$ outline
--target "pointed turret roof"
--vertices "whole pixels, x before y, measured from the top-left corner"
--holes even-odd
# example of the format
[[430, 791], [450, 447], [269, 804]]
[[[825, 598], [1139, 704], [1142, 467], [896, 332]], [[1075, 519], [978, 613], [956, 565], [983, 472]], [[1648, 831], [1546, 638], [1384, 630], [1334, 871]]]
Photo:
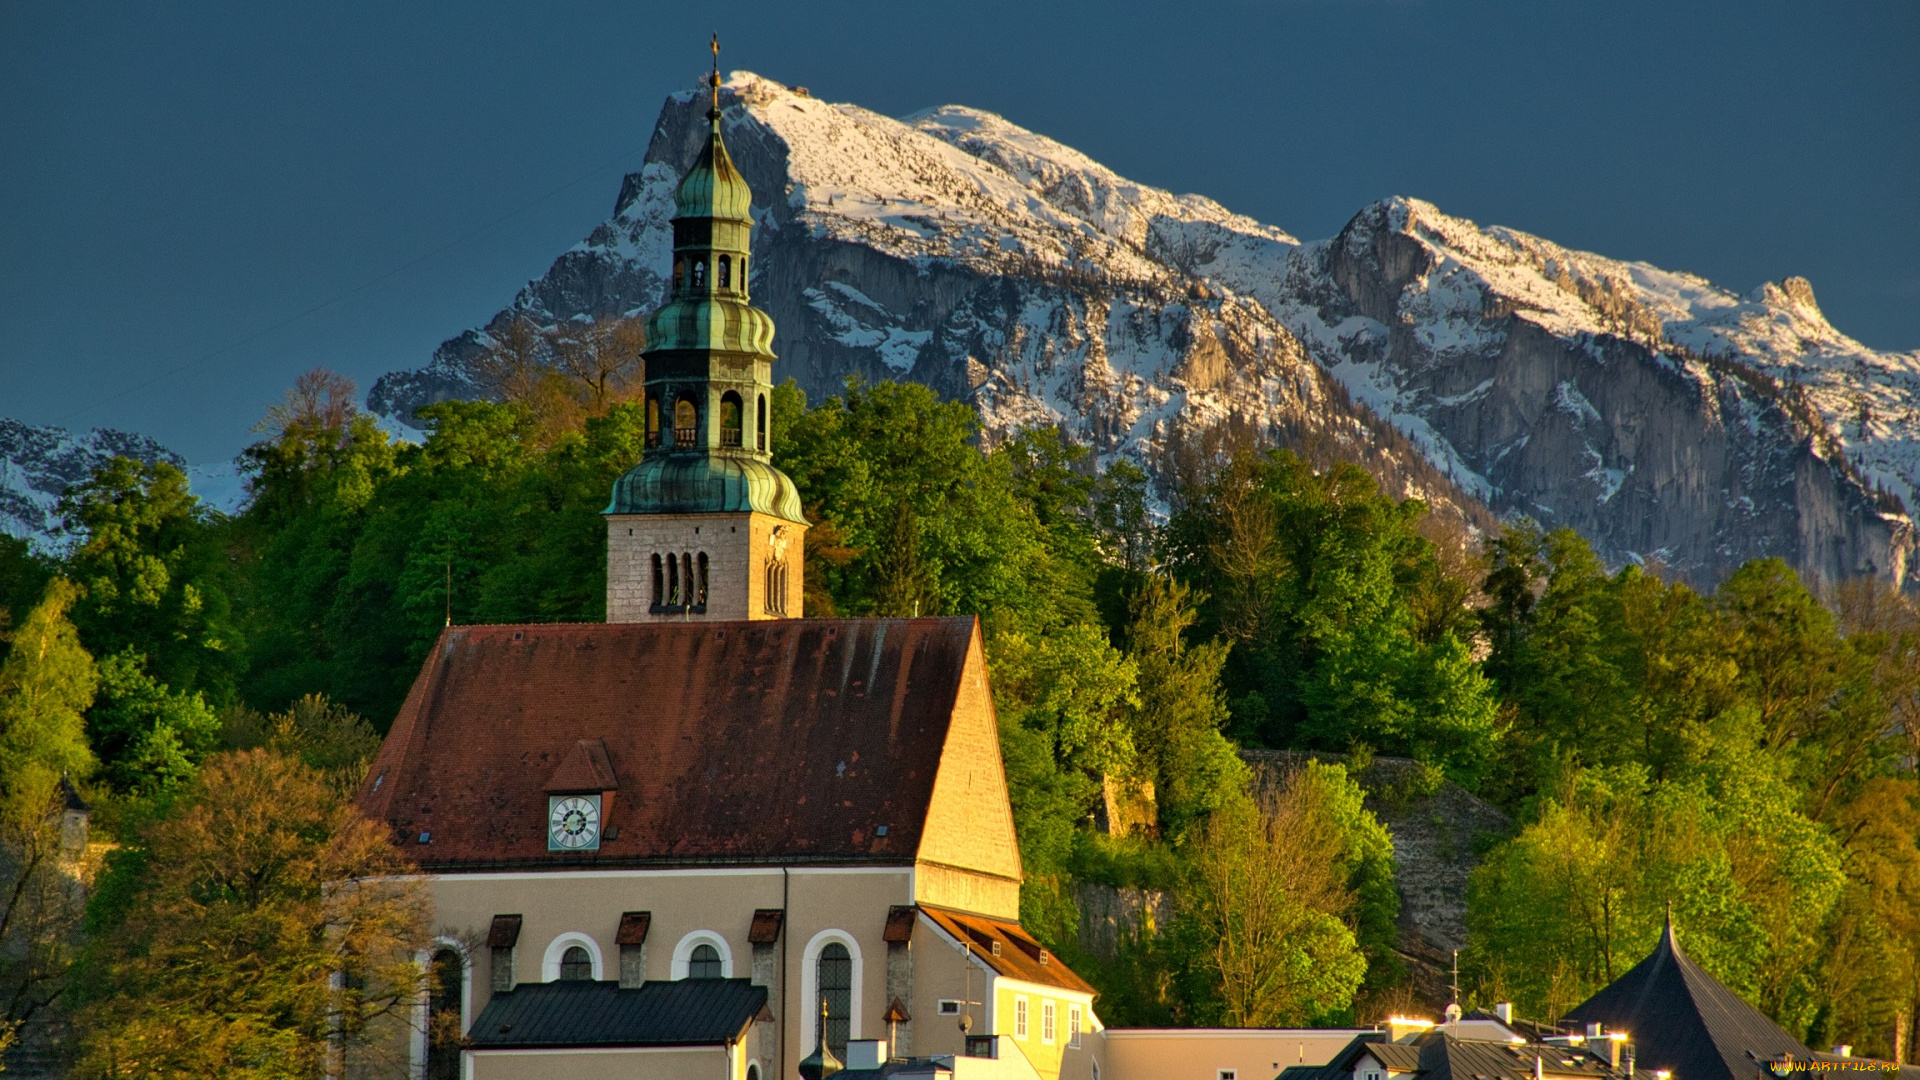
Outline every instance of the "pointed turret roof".
[[721, 82], [718, 66], [719, 45], [716, 33], [712, 45], [714, 65], [709, 78], [711, 102], [707, 116], [710, 126], [708, 142], [700, 157], [676, 190], [677, 217], [706, 218], [751, 223], [751, 190], [731, 160], [721, 135], [719, 97]]
[[1670, 915], [1656, 949], [1636, 966], [1568, 1014], [1567, 1021], [1582, 1024], [1600, 1022], [1609, 1030], [1626, 1031], [1638, 1050], [1638, 1067], [1644, 1070], [1666, 1069], [1687, 1080], [1752, 1080], [1765, 1071], [1765, 1063], [1787, 1053], [1802, 1062], [1814, 1059], [1812, 1051], [1693, 962], [1680, 948]]

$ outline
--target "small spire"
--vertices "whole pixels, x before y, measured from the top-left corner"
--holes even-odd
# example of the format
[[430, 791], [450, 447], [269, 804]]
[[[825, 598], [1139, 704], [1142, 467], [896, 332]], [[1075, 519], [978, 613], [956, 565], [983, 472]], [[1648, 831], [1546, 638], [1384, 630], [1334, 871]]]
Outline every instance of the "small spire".
[[718, 69], [718, 60], [720, 49], [716, 30], [711, 37], [711, 49], [713, 58], [710, 78], [711, 98], [711, 106], [708, 117], [716, 126], [720, 117], [719, 96], [721, 81]]
[[833, 1053], [826, 1041], [826, 1030], [829, 1017], [828, 1004], [824, 996], [821, 1000], [817, 1042], [813, 1053], [799, 1062], [797, 1068], [802, 1080], [824, 1080], [843, 1070], [844, 1066]]

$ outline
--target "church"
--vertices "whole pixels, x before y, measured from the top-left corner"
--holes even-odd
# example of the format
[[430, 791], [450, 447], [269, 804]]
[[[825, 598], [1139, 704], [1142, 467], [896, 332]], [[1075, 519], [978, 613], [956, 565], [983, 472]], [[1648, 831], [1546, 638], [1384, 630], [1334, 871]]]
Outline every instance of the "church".
[[1097, 1080], [1102, 1066], [1092, 988], [1019, 926], [1021, 870], [979, 627], [973, 618], [800, 620], [806, 523], [794, 484], [770, 463], [772, 320], [749, 301], [751, 193], [723, 146], [716, 70], [708, 142], [676, 192], [671, 298], [647, 323], [644, 457], [617, 482], [607, 509], [607, 623], [448, 627], [427, 658], [357, 796], [361, 810], [388, 824], [420, 868], [435, 909], [432, 989], [405, 1036], [413, 1076], [436, 1078], [789, 1078], [957, 1054], [979, 1075]]

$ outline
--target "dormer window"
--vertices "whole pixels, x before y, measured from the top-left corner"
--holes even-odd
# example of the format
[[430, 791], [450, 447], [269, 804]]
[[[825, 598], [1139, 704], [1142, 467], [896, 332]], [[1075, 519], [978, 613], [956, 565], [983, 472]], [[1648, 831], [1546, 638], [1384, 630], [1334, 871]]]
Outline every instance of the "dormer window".
[[566, 948], [560, 963], [559, 977], [561, 981], [587, 981], [592, 979], [592, 963], [590, 955], [585, 948], [576, 945]]

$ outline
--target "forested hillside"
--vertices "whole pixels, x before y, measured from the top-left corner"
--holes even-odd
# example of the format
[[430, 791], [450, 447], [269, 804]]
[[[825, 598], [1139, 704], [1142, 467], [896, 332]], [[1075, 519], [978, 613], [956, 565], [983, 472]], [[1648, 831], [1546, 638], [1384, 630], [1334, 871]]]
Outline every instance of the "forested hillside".
[[[1150, 516], [1146, 476], [1122, 457], [1105, 470], [1050, 428], [982, 445], [976, 411], [916, 384], [854, 384], [811, 402], [790, 382], [774, 398], [772, 446], [807, 504], [807, 615], [981, 615], [1025, 865], [1024, 922], [1099, 986], [1106, 1022], [1257, 1025], [1368, 1021], [1413, 1001], [1397, 946], [1394, 844], [1356, 776], [1373, 755], [1404, 757], [1400, 798], [1455, 783], [1511, 815], [1515, 832], [1481, 837], [1460, 962], [1467, 1005], [1514, 999], [1525, 1016], [1556, 1017], [1648, 952], [1670, 907], [1699, 963], [1815, 1046], [1842, 1040], [1883, 1055], [1897, 1014], [1912, 1019], [1920, 975], [1920, 615], [1912, 600], [1865, 580], [1815, 595], [1779, 560], [1749, 562], [1709, 596], [1637, 566], [1610, 573], [1577, 535], [1517, 523], [1480, 544], [1382, 490], [1366, 471], [1229, 442], [1185, 462], [1168, 521]], [[357, 405], [352, 385], [319, 371], [300, 380], [243, 456], [253, 495], [231, 518], [197, 505], [174, 465], [114, 459], [69, 491], [59, 508], [73, 543], [55, 558], [0, 539], [0, 583], [9, 636], [0, 686], [0, 998], [7, 1022], [51, 1020], [85, 1076], [146, 1053], [214, 1072], [248, 1055], [316, 1053], [334, 1024], [358, 1033], [399, 1005], [398, 974], [372, 963], [423, 935], [427, 916], [405, 890], [325, 893], [319, 883], [396, 866], [344, 800], [444, 624], [602, 618], [605, 506], [612, 481], [641, 455], [643, 424], [617, 365], [594, 381], [526, 367], [504, 402], [446, 401], [420, 409], [421, 443], [393, 443]], [[1107, 951], [1081, 947], [1077, 906], [1088, 884], [1164, 892], [1167, 918], [1138, 922]], [[94, 810], [89, 866], [59, 854], [64, 775]], [[1278, 781], [1255, 785], [1240, 749], [1295, 750]], [[343, 942], [323, 932], [344, 904], [367, 937]], [[61, 873], [94, 874], [87, 911], [56, 881]], [[352, 967], [342, 990], [319, 975]]]

